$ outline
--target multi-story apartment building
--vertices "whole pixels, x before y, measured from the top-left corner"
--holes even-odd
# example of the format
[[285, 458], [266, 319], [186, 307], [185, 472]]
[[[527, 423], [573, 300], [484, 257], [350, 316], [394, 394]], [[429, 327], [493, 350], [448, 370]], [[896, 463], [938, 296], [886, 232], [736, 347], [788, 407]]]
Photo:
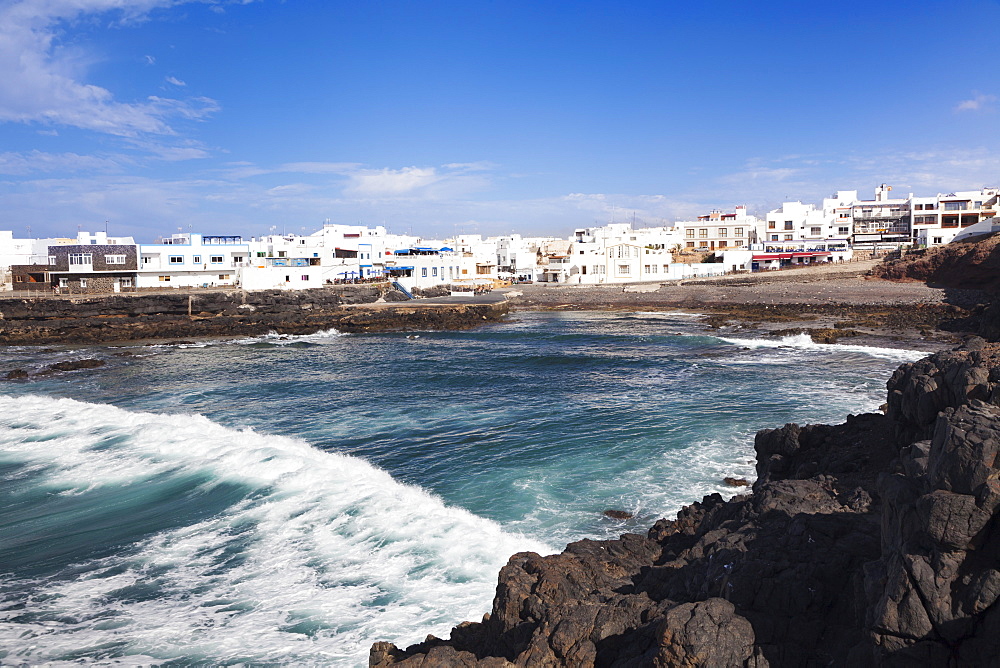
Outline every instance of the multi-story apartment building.
[[238, 235], [203, 235], [195, 233], [182, 233], [160, 239], [154, 244], [139, 244], [139, 264], [137, 274], [137, 288], [205, 287], [219, 287], [234, 286], [239, 283], [239, 274], [249, 255], [249, 245]]
[[756, 243], [762, 234], [763, 222], [756, 217], [748, 214], [745, 205], [735, 206], [734, 212], [713, 211], [694, 220], [674, 223], [682, 238], [683, 248], [696, 250], [713, 251], [744, 247], [752, 243]]
[[927, 197], [911, 197], [912, 217], [912, 242], [922, 245], [931, 246], [949, 243], [964, 229], [996, 216], [1000, 207], [998, 200], [1000, 189], [993, 187], [989, 187], [976, 191], [961, 191]]
[[[137, 274], [137, 247], [132, 237], [108, 237], [105, 232], [90, 233], [80, 232], [76, 240], [62, 239], [40, 241], [56, 241], [45, 246], [46, 253], [31, 257], [30, 264], [12, 265], [10, 269], [15, 290], [50, 289], [63, 294], [82, 294], [120, 292], [135, 289]], [[26, 249], [41, 250], [40, 244], [36, 242], [23, 245]]]
[[797, 240], [812, 241], [849, 238], [852, 232], [851, 207], [857, 196], [856, 191], [838, 191], [833, 197], [824, 199], [821, 208], [817, 208], [812, 204], [804, 204], [800, 202], [784, 202], [781, 208], [770, 211], [766, 217], [766, 229], [761, 241], [765, 243], [788, 242]]
[[894, 245], [911, 243], [911, 195], [905, 198], [889, 198], [892, 187], [882, 183], [875, 191], [875, 198], [871, 200], [856, 200], [851, 204], [852, 238], [854, 246], [869, 246], [876, 247], [889, 244]]

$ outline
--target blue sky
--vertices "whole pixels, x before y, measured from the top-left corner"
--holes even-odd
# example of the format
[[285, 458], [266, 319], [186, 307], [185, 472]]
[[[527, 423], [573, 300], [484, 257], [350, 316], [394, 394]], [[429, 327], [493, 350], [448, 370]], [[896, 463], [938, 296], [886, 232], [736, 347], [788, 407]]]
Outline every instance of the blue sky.
[[78, 228], [133, 235], [143, 241], [183, 229], [223, 235], [313, 231], [325, 221], [386, 226], [393, 232], [440, 236], [461, 232], [567, 235], [576, 227], [627, 219], [653, 226], [742, 203], [760, 214], [788, 199], [815, 202], [841, 188], [870, 193], [882, 181], [903, 193], [931, 194], [1000, 183], [999, 88], [993, 31], [1000, 20], [998, 0], [939, 2], [557, 2], [240, 0], [0, 0], [0, 228], [34, 236], [74, 235]]

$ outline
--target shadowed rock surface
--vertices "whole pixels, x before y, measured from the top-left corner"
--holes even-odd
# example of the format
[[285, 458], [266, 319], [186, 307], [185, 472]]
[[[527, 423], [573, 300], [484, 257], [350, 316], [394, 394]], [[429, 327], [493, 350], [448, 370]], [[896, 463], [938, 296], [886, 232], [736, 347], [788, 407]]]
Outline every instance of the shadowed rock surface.
[[433, 638], [404, 650], [378, 642], [371, 649], [371, 666], [914, 666], [996, 666], [1000, 652], [1000, 488], [997, 455], [1000, 450], [1000, 347], [975, 338], [960, 350], [940, 353], [902, 367], [890, 378], [886, 413], [851, 416], [841, 425], [790, 425], [757, 433], [757, 479], [750, 494], [727, 500], [716, 494], [684, 508], [675, 519], [658, 521], [646, 535], [627, 534], [614, 541], [579, 540], [557, 555], [516, 554], [501, 571], [492, 611], [480, 622], [461, 624], [447, 641]]

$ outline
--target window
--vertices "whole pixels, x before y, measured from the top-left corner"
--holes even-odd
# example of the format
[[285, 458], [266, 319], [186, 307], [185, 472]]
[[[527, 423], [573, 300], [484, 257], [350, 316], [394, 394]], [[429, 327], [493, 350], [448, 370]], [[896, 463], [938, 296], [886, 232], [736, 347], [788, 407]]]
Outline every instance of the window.
[[784, 240], [786, 241], [790, 241], [793, 239], [793, 235], [789, 234], [785, 234], [784, 236]]
[[59, 282], [58, 284], [60, 288], [64, 288], [68, 287], [68, 279], [66, 278], [59, 278]]
[[194, 255], [192, 259], [193, 263], [198, 264], [202, 262], [201, 256], [199, 255]]
[[686, 247], [689, 248], [694, 248], [695, 246], [695, 242], [691, 241], [693, 242], [686, 242]]
[[849, 233], [849, 228], [847, 227], [838, 227], [838, 234], [843, 235], [845, 235]]
[[120, 279], [120, 287], [133, 287], [133, 279], [130, 277], [124, 277]]
[[423, 277], [427, 277], [428, 274], [427, 269], [426, 267], [425, 267], [421, 269], [421, 276]]
[[779, 239], [777, 234], [771, 234], [770, 236], [770, 240], [773, 241], [778, 241]]
[[810, 234], [813, 236], [820, 236], [821, 234], [821, 228], [819, 227], [814, 226], [810, 228]]
[[278, 251], [277, 257], [282, 257], [280, 258], [286, 257], [286, 251]]
[[125, 265], [125, 255], [106, 255], [105, 260], [106, 264], [111, 265]]
[[626, 275], [630, 274], [630, 265], [624, 264], [619, 264], [618, 267], [618, 273], [622, 275]]
[[23, 276], [22, 276], [19, 275], [14, 277], [14, 281], [17, 282], [23, 282]]
[[183, 264], [184, 260], [183, 256], [179, 256], [173, 255], [175, 256], [169, 256], [168, 262], [171, 264]]
[[943, 241], [943, 237], [933, 237], [933, 243], [936, 244], [941, 244]]
[[707, 248], [708, 246], [708, 242], [706, 241], [700, 241], [699, 243], [699, 247], [703, 248]]
[[231, 275], [229, 274], [219, 274], [218, 277], [219, 280], [230, 280]]
[[718, 232], [718, 236], [723, 238], [727, 237], [727, 232], [728, 232], [727, 228], [719, 228]]
[[944, 202], [944, 210], [949, 211], [953, 211], [966, 210], [967, 206], [967, 202]]
[[792, 230], [793, 228], [793, 221], [784, 221], [784, 229], [787, 230]]
[[727, 241], [723, 240], [720, 240], [718, 243], [718, 247], [721, 248], [726, 248], [727, 246]]
[[69, 265], [92, 265], [92, 253], [68, 253]]
[[83, 288], [87, 288], [88, 286], [88, 279], [86, 278], [81, 278], [79, 279], [80, 287]]
[[693, 238], [695, 234], [694, 229], [686, 229], [685, 234], [686, 238]]
[[[223, 263], [223, 259], [224, 259], [222, 255], [213, 255], [209, 257], [212, 264], [219, 264]], [[278, 255], [280, 257], [284, 257], [283, 253]]]
[[734, 231], [734, 236], [737, 237], [743, 237], [743, 228], [735, 228]]
[[914, 210], [923, 210], [923, 204], [915, 204], [914, 206]]
[[308, 281], [309, 279], [309, 275], [307, 274], [305, 274], [300, 276], [302, 281]]
[[171, 279], [170, 276], [160, 275], [157, 279], [161, 282], [170, 282]]
[[433, 277], [437, 277], [438, 273], [438, 271], [437, 267], [433, 267], [435, 268], [432, 268], [432, 275]]
[[708, 230], [704, 228], [700, 229], [699, 230], [699, 238], [707, 238], [708, 234]]
[[56, 262], [56, 256], [54, 256], [50, 255], [49, 257], [48, 255], [48, 264], [53, 266]]

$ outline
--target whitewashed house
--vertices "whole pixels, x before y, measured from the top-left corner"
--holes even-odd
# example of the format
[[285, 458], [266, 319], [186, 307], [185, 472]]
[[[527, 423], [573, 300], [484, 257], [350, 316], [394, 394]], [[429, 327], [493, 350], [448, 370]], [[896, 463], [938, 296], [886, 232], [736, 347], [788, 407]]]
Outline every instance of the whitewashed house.
[[180, 233], [159, 240], [152, 244], [139, 244], [139, 262], [137, 272], [137, 288], [226, 287], [233, 287], [239, 285], [240, 274], [249, 255], [249, 245], [238, 235], [204, 235], [193, 233]]

